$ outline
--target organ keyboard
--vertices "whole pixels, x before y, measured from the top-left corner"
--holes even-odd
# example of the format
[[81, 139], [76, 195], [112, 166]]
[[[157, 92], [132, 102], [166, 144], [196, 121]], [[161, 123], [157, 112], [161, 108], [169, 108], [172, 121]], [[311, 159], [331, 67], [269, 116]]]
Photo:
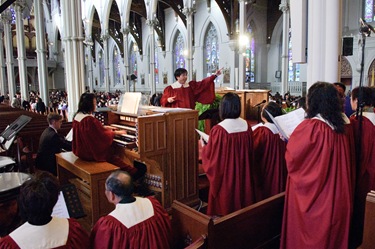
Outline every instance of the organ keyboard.
[[105, 117], [103, 120], [103, 124], [115, 129], [127, 130], [125, 135], [115, 137], [113, 146], [117, 155], [121, 157], [124, 161], [130, 164], [142, 163], [147, 166], [147, 172], [145, 176], [145, 182], [166, 209], [170, 209], [173, 200], [178, 200], [190, 206], [192, 206], [198, 203], [197, 165], [198, 161], [197, 135], [195, 131], [198, 123], [198, 111], [188, 109], [168, 108], [154, 108], [140, 115], [109, 111], [105, 113], [96, 113], [95, 116]]

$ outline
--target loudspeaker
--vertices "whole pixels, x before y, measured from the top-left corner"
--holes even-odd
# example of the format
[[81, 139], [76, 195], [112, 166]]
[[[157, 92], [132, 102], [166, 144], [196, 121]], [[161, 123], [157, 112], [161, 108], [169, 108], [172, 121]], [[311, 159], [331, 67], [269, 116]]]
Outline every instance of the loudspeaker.
[[344, 37], [343, 40], [343, 46], [342, 55], [345, 56], [349, 56], [353, 55], [353, 37]]

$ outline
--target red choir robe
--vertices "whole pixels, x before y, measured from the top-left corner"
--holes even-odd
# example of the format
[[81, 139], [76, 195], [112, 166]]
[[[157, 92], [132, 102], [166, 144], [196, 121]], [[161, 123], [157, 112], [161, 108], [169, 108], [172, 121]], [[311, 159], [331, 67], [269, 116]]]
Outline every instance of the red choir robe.
[[73, 131], [72, 150], [75, 155], [80, 158], [84, 160], [91, 161], [107, 161], [117, 166], [126, 171], [133, 176], [137, 173], [137, 169], [133, 167], [128, 165], [119, 158], [111, 153], [111, 147], [113, 140], [114, 136], [114, 132], [112, 130], [104, 128], [102, 124], [93, 115], [87, 114], [78, 113], [74, 118], [72, 127]]
[[78, 113], [74, 118], [72, 126], [73, 128], [73, 134], [72, 149], [74, 154], [80, 158], [84, 160], [91, 161], [106, 161], [110, 152], [110, 148], [113, 141], [114, 136], [114, 132], [109, 129], [104, 128], [102, 124], [94, 116], [87, 114]]
[[321, 248], [334, 249], [348, 248], [350, 220], [352, 213], [352, 197], [353, 193], [352, 178], [352, 154], [347, 133], [337, 134], [328, 123], [318, 115], [316, 118], [305, 120], [298, 126], [292, 134], [287, 145], [286, 160], [288, 173], [280, 248]]
[[89, 248], [89, 236], [87, 234], [76, 220], [70, 219], [53, 217], [51, 221], [45, 225], [40, 226], [32, 225], [27, 222], [25, 223], [10, 234], [0, 240], [0, 249], [33, 249], [38, 248], [42, 249], [57, 248]]
[[[375, 113], [363, 112], [362, 121], [361, 152], [357, 151], [357, 157], [360, 152], [360, 168], [357, 168], [357, 175], [354, 204], [353, 221], [351, 239], [351, 244], [354, 247], [358, 247], [362, 243], [366, 198], [368, 192], [375, 189], [375, 119]], [[359, 130], [358, 128], [359, 122], [354, 115], [351, 120], [353, 124], [353, 130], [355, 137], [359, 137]]]
[[135, 202], [117, 204], [115, 210], [108, 215], [100, 218], [95, 225], [92, 230], [90, 238], [91, 244], [91, 248], [110, 248], [133, 249], [166, 249], [170, 248], [171, 240], [171, 226], [168, 214], [156, 199], [152, 197], [144, 198], [136, 197]]
[[271, 123], [265, 123], [264, 126], [257, 127], [254, 131], [254, 153], [256, 172], [256, 201], [260, 201], [267, 198], [282, 192], [285, 191], [287, 173], [285, 159], [286, 142], [282, 140], [275, 125]]
[[[173, 107], [186, 108], [195, 109], [195, 102], [199, 102], [203, 104], [211, 104], [215, 99], [215, 88], [214, 79], [216, 78], [216, 74], [206, 78], [199, 82], [195, 81], [191, 81], [183, 85], [176, 81], [176, 82], [165, 88], [161, 99], [160, 100], [161, 105], [165, 107]], [[167, 98], [176, 96], [174, 103], [169, 103]]]
[[239, 118], [237, 119], [226, 119], [212, 128], [207, 145], [202, 148], [202, 166], [210, 183], [207, 213], [209, 215], [217, 215], [222, 216], [238, 210], [254, 203], [255, 199], [253, 179], [253, 167], [254, 163], [253, 152], [253, 133], [250, 126], [245, 120]]

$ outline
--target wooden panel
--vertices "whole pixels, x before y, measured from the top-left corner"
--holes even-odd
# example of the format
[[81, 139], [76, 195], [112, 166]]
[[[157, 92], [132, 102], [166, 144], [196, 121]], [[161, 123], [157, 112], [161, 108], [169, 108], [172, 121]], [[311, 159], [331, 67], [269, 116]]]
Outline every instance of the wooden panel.
[[[218, 249], [223, 248], [279, 248], [279, 239], [281, 232], [284, 202], [285, 195], [282, 193], [242, 209], [220, 218], [210, 221], [208, 229], [208, 248], [213, 248]], [[225, 238], [231, 238], [231, 240], [223, 239]]]
[[375, 191], [372, 191], [367, 195], [366, 199], [365, 218], [364, 224], [363, 239], [362, 245], [359, 247], [362, 249], [373, 249], [375, 244], [375, 238], [374, 234], [375, 230]]

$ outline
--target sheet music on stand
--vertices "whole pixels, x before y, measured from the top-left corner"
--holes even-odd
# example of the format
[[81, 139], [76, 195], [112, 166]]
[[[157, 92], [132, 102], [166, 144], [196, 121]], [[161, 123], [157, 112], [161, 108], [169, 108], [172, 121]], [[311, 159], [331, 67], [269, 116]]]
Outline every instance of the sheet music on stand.
[[[119, 111], [124, 113], [137, 114], [142, 96], [142, 93], [140, 92], [127, 92], [123, 95], [122, 96], [118, 106], [121, 108], [118, 108]], [[120, 104], [121, 102], [121, 106]]]
[[87, 215], [84, 213], [82, 205], [80, 201], [76, 187], [72, 184], [68, 184], [61, 187], [62, 191], [61, 191], [57, 202], [53, 210], [52, 215], [57, 217], [64, 218], [74, 218], [78, 219]]

